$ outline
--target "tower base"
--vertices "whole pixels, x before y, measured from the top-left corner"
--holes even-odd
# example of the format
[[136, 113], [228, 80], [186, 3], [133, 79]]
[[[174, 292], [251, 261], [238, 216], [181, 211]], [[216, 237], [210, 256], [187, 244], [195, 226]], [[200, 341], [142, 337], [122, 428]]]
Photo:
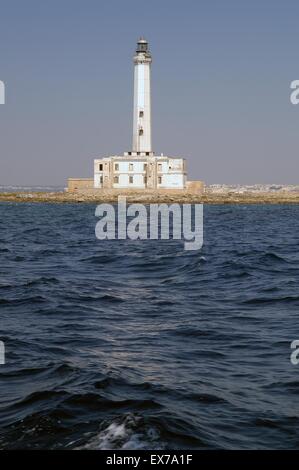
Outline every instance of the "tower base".
[[125, 152], [123, 156], [111, 156], [94, 160], [94, 188], [113, 189], [125, 189], [129, 190], [142, 189], [185, 189], [187, 182], [186, 162], [184, 158], [163, 156], [163, 154], [157, 155], [151, 152]]

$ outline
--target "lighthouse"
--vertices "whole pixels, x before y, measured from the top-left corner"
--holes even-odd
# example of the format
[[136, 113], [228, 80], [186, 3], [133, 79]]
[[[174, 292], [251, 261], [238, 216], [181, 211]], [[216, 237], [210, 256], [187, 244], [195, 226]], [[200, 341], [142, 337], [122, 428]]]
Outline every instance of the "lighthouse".
[[[111, 155], [94, 159], [94, 177], [93, 188], [98, 189], [122, 191], [135, 190], [153, 190], [157, 191], [170, 190], [186, 190], [187, 183], [186, 160], [181, 157], [170, 157], [163, 154], [157, 154], [153, 152], [152, 146], [151, 123], [151, 70], [152, 58], [147, 40], [142, 37], [138, 40], [133, 60], [134, 68], [134, 89], [133, 112], [133, 131], [132, 148], [122, 155]], [[74, 180], [72, 184], [80, 184]]]
[[149, 50], [148, 43], [144, 38], [140, 38], [137, 43], [136, 53], [134, 57], [134, 94], [133, 117], [133, 141], [132, 148], [133, 152], [152, 152], [151, 131], [151, 68], [152, 58]]
[[68, 178], [68, 191], [93, 191], [97, 193], [103, 191], [113, 194], [125, 194], [134, 191], [164, 192], [181, 191], [192, 194], [197, 194], [203, 191], [204, 185], [202, 181], [187, 181], [186, 159], [182, 157], [171, 157], [163, 153], [159, 154], [155, 153], [152, 148], [151, 105], [151, 71], [152, 57], [147, 40], [141, 36], [137, 43], [133, 60], [134, 70], [133, 130], [132, 148], [122, 154], [111, 154], [94, 158], [94, 178]]

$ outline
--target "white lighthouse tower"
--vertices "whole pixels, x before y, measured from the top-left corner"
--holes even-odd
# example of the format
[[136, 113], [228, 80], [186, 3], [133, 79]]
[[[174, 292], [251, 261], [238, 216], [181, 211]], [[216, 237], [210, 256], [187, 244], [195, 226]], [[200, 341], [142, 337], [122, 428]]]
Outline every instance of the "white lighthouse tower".
[[148, 44], [144, 38], [139, 38], [134, 57], [134, 93], [133, 116], [133, 135], [132, 150], [126, 152], [122, 155], [112, 155], [94, 159], [94, 181], [93, 185], [94, 189], [115, 190], [119, 191], [124, 190], [185, 190], [187, 186], [186, 163], [184, 158], [178, 157], [170, 157], [163, 154], [158, 155], [154, 153], [152, 149], [151, 126], [151, 67], [152, 59]]
[[136, 54], [134, 57], [134, 99], [133, 122], [133, 143], [132, 148], [133, 152], [152, 152], [151, 133], [151, 66], [152, 58], [148, 48], [148, 43], [144, 38], [140, 38], [137, 44]]

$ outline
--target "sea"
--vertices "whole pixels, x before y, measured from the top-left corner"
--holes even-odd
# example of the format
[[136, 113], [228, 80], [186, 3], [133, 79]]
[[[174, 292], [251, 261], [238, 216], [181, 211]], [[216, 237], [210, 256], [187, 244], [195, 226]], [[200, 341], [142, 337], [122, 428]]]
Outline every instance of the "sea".
[[0, 449], [7, 449], [252, 449], [296, 449], [299, 444], [299, 366], [291, 363], [291, 343], [299, 337], [299, 205], [204, 205], [204, 244], [200, 250], [186, 251], [182, 240], [98, 240], [95, 236], [95, 204], [2, 203], [0, 207], [0, 339], [5, 346], [5, 364], [0, 365]]

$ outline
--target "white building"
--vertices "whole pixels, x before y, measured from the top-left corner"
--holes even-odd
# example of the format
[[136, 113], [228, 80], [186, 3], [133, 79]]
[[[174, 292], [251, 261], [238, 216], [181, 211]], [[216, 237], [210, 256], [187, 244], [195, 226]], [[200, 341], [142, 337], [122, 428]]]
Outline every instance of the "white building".
[[184, 158], [175, 158], [162, 155], [155, 155], [152, 150], [151, 131], [151, 79], [150, 75], [152, 58], [148, 48], [148, 42], [144, 39], [140, 39], [137, 44], [136, 53], [134, 57], [134, 95], [133, 118], [133, 134], [132, 151], [126, 152], [121, 156], [117, 155], [94, 159], [94, 188], [113, 189], [185, 189], [187, 184], [186, 177], [186, 163]]

